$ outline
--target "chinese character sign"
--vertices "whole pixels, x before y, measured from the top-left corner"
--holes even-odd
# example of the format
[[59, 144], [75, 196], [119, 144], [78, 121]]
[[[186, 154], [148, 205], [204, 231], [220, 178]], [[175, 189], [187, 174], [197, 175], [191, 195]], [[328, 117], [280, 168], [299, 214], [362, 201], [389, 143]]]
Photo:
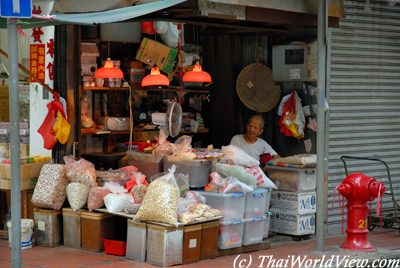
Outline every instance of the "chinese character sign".
[[[37, 77], [40, 81], [45, 82], [45, 44], [31, 44], [30, 47], [30, 70], [33, 75]], [[31, 82], [37, 82], [32, 76], [30, 79]]]

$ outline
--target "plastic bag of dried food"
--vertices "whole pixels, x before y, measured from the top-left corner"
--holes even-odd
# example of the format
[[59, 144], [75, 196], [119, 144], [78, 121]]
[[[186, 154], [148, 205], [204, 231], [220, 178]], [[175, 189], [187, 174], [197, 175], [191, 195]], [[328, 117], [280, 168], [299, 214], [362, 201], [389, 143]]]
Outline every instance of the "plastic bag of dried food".
[[235, 165], [229, 165], [217, 163], [216, 162], [215, 167], [217, 172], [225, 176], [229, 176], [234, 177], [246, 184], [251, 186], [255, 186], [265, 188], [278, 189], [275, 185], [264, 173], [259, 167], [246, 167]]
[[92, 187], [97, 186], [96, 179], [96, 172], [94, 164], [82, 158], [80, 160], [76, 161], [70, 156], [66, 156], [65, 155], [64, 160], [66, 164], [66, 174], [68, 179], [72, 182], [77, 182], [82, 183], [88, 185]]
[[106, 207], [109, 212], [122, 212], [126, 206], [128, 206], [132, 199], [131, 195], [127, 193], [116, 194], [112, 193], [107, 195], [104, 198], [104, 202]]
[[144, 198], [140, 208], [136, 215], [135, 219], [141, 221], [152, 221], [161, 222], [174, 225], [177, 225], [177, 203], [179, 196], [179, 189], [176, 183], [174, 175], [176, 168], [174, 165], [170, 168], [168, 173], [150, 183], [146, 194]]
[[133, 186], [130, 192], [133, 198], [133, 202], [136, 204], [141, 204], [143, 200], [143, 199], [146, 194], [148, 187], [147, 185], [137, 185]]
[[197, 214], [189, 212], [184, 212], [186, 213], [183, 213], [178, 216], [179, 222], [182, 222], [180, 223], [186, 224], [196, 221], [196, 219], [200, 216]]
[[224, 157], [229, 159], [232, 160], [235, 165], [247, 166], [249, 167], [254, 166], [258, 166], [260, 165], [259, 161], [254, 158], [238, 147], [233, 145], [228, 145], [230, 146], [222, 146], [221, 151], [224, 155]]
[[203, 213], [203, 212], [207, 210], [207, 209], [211, 209], [209, 208], [211, 207], [205, 204], [198, 203], [193, 205], [188, 209], [188, 212], [195, 213], [193, 214], [198, 214], [200, 217]]
[[103, 187], [109, 190], [110, 192], [115, 193], [124, 193], [128, 192], [127, 189], [118, 183], [114, 182], [106, 182]]
[[111, 193], [108, 189], [101, 187], [92, 187], [89, 192], [87, 204], [90, 213], [92, 210], [100, 208], [104, 206], [104, 197], [109, 194]]
[[126, 205], [124, 209], [124, 212], [128, 214], [136, 214], [140, 207], [140, 204], [130, 203]]
[[81, 183], [69, 183], [66, 189], [68, 201], [73, 211], [76, 211], [82, 208], [86, 205], [90, 188], [89, 186]]
[[68, 183], [68, 180], [65, 175], [65, 166], [58, 164], [44, 164], [41, 170], [32, 198], [32, 202], [35, 207], [52, 209], [59, 210], [62, 206], [65, 200], [66, 196], [66, 187]]
[[195, 204], [196, 204], [196, 200], [191, 198], [184, 198], [180, 197], [178, 200], [177, 205], [177, 214], [178, 216], [183, 213], [187, 212], [190, 207]]
[[208, 219], [209, 219], [222, 216], [223, 215], [221, 211], [217, 209], [210, 208], [210, 209], [205, 210], [202, 215], [204, 217]]
[[196, 203], [201, 203], [205, 204], [206, 202], [206, 198], [201, 194], [196, 192], [190, 191], [188, 191], [185, 196], [185, 198], [194, 199]]

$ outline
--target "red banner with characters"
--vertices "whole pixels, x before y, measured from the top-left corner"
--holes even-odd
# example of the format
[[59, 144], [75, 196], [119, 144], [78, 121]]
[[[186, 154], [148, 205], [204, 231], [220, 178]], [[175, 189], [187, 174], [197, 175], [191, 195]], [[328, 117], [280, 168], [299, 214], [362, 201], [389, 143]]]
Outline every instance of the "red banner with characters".
[[[31, 44], [30, 47], [30, 69], [31, 73], [37, 77], [40, 81], [45, 82], [45, 44]], [[32, 76], [30, 79], [31, 82], [37, 82]]]

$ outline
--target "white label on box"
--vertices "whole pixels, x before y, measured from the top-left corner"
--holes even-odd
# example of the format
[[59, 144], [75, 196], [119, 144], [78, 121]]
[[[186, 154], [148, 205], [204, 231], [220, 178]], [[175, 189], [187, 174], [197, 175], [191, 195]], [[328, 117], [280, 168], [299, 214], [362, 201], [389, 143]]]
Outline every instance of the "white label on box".
[[300, 235], [313, 234], [315, 231], [315, 214], [300, 215], [296, 215], [281, 213], [273, 213], [270, 220], [270, 230], [279, 233], [285, 234]]
[[43, 231], [45, 231], [45, 222], [43, 221], [39, 221], [37, 222], [38, 230]]
[[294, 69], [289, 69], [289, 79], [292, 80], [297, 80], [301, 78], [300, 72], [300, 68], [292, 68]]
[[276, 212], [296, 214], [307, 214], [316, 212], [316, 192], [308, 192], [302, 193], [279, 191], [273, 191], [271, 197], [271, 206], [270, 210]]
[[6, 129], [0, 129], [0, 134], [5, 135], [9, 134], [8, 133], [8, 130]]
[[197, 244], [197, 239], [190, 239], [189, 242], [189, 248], [196, 248]]

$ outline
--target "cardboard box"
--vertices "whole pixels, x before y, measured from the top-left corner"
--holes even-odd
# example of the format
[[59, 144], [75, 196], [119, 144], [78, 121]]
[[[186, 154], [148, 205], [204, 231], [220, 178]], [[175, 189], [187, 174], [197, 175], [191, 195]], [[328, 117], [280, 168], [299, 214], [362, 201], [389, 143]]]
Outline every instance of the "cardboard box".
[[[9, 158], [10, 154], [10, 143], [0, 143], [0, 158]], [[20, 157], [25, 157], [29, 155], [29, 144], [21, 143], [20, 144]]]
[[[34, 189], [34, 182], [32, 179], [39, 177], [42, 167], [45, 162], [40, 162], [38, 163], [29, 163], [20, 165], [20, 180], [21, 186], [20, 191], [25, 190]], [[11, 189], [11, 164], [0, 164], [0, 189], [7, 189], [5, 190]]]
[[283, 234], [296, 235], [306, 235], [315, 233], [315, 213], [303, 215], [297, 215], [281, 213], [273, 212], [270, 221], [270, 231]]
[[306, 192], [300, 193], [294, 192], [276, 191], [272, 191], [271, 198], [271, 204], [270, 211], [277, 212], [292, 214], [298, 214], [302, 215], [316, 212], [316, 192]]
[[167, 73], [169, 73], [173, 71], [175, 63], [175, 59], [177, 55], [177, 50], [169, 47], [153, 40], [144, 37], [136, 54], [136, 59], [142, 62], [151, 66], [155, 64], [159, 67], [159, 69]]

